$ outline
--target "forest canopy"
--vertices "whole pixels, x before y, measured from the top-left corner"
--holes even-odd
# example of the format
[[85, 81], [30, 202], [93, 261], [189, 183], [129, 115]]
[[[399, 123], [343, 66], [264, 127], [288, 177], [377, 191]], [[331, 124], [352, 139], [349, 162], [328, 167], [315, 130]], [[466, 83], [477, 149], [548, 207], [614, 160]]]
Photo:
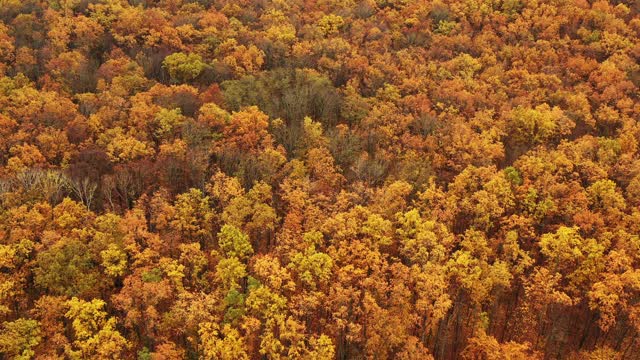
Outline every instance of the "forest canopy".
[[265, 359], [637, 359], [640, 345], [640, 1], [629, 0], [0, 0], [0, 357], [8, 359], [218, 359], [222, 360]]

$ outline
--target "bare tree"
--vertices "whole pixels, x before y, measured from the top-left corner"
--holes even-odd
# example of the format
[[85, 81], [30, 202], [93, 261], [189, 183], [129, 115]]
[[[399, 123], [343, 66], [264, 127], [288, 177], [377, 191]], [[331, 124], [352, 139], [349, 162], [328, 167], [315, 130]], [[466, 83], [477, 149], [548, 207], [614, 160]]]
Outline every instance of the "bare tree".
[[38, 187], [40, 183], [43, 176], [43, 171], [38, 169], [29, 169], [19, 172], [14, 178], [17, 186], [21, 188], [25, 192], [30, 192]]
[[39, 183], [39, 187], [47, 201], [53, 206], [61, 201], [64, 194], [65, 185], [68, 181], [67, 177], [61, 172], [56, 170], [50, 170], [45, 173], [40, 179]]
[[32, 194], [38, 198], [42, 198], [47, 201], [52, 205], [59, 203], [64, 195], [64, 189], [69, 181], [63, 173], [57, 170], [29, 169], [16, 174], [12, 179], [3, 180], [6, 184], [4, 186], [7, 191], [17, 190], [18, 189], [26, 193]]
[[13, 187], [12, 181], [9, 179], [0, 179], [0, 196], [11, 191]]
[[13, 181], [10, 180], [12, 179], [0, 179], [0, 206], [4, 206], [4, 195], [12, 191], [12, 190], [14, 186]]
[[91, 210], [91, 206], [96, 194], [97, 184], [85, 176], [84, 178], [79, 179], [67, 178], [66, 183], [67, 188], [87, 207], [87, 209]]
[[118, 194], [117, 193], [114, 177], [111, 175], [106, 175], [103, 179], [101, 190], [104, 198], [108, 203], [110, 208], [114, 213], [116, 211], [116, 207], [114, 203], [115, 198]]
[[145, 184], [145, 175], [141, 167], [126, 166], [117, 168], [113, 174], [107, 175], [103, 178], [103, 182], [102, 193], [113, 210], [118, 206], [124, 209], [130, 209], [133, 205], [134, 201], [144, 192]]

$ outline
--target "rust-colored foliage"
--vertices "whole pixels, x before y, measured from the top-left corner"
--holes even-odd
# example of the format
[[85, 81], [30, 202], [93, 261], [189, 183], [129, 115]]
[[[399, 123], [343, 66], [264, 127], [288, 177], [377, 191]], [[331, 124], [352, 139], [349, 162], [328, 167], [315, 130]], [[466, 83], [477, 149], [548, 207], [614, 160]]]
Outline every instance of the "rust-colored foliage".
[[0, 0], [0, 359], [407, 359], [637, 359], [640, 348], [640, 2], [627, 0], [217, 0]]

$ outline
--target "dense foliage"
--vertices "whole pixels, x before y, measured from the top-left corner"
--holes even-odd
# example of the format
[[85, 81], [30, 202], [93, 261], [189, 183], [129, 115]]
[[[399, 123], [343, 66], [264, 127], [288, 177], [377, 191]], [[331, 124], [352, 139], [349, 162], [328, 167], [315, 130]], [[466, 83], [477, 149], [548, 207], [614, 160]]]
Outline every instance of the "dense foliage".
[[629, 0], [0, 0], [0, 356], [7, 359], [458, 359], [633, 359], [640, 351], [640, 1]]

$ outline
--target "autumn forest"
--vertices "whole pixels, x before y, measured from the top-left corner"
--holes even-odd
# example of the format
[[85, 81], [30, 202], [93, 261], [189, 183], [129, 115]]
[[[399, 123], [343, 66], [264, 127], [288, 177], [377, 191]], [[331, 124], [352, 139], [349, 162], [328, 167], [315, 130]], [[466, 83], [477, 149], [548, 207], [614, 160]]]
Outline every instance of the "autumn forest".
[[640, 359], [640, 0], [0, 0], [0, 359], [249, 360], [296, 359], [311, 360], [409, 360]]

